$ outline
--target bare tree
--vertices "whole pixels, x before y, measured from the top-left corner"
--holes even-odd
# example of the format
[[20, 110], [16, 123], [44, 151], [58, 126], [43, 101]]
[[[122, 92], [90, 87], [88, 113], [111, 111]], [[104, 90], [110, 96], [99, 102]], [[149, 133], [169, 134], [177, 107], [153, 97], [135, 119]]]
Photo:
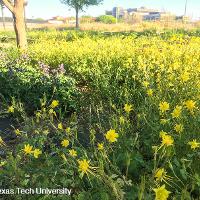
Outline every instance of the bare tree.
[[5, 6], [9, 9], [13, 16], [14, 23], [14, 27], [16, 35], [17, 46], [21, 49], [26, 49], [27, 47], [27, 40], [25, 24], [24, 15], [24, 0], [13, 0], [15, 1], [9, 0], [2, 0]]
[[104, 0], [60, 0], [61, 2], [62, 3], [68, 5], [73, 8], [75, 9], [76, 15], [76, 28], [79, 28], [79, 11], [83, 10], [85, 6], [86, 7], [93, 5], [97, 5], [103, 1]]
[[5, 5], [4, 5], [2, 0], [0, 0], [0, 4], [2, 17], [3, 27], [5, 31], [5, 22], [4, 11]]

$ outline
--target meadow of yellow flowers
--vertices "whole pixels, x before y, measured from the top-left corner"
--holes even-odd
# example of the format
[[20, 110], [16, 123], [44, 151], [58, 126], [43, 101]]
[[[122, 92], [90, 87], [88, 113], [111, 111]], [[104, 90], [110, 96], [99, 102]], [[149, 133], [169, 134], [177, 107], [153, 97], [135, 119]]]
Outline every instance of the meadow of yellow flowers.
[[29, 32], [29, 36], [35, 39], [26, 53], [21, 53], [14, 49], [2, 49], [0, 65], [0, 81], [1, 117], [12, 119], [13, 123], [10, 130], [14, 142], [1, 130], [0, 135], [0, 148], [4, 153], [0, 158], [0, 185], [9, 188], [64, 187], [72, 188], [73, 194], [68, 197], [60, 195], [54, 196], [43, 195], [33, 196], [10, 196], [6, 199], [71, 199], [134, 200], [166, 200], [171, 199], [190, 200], [198, 200], [200, 195], [200, 39], [197, 33], [187, 32], [139, 33], [105, 35], [94, 32], [57, 31], [46, 32]]

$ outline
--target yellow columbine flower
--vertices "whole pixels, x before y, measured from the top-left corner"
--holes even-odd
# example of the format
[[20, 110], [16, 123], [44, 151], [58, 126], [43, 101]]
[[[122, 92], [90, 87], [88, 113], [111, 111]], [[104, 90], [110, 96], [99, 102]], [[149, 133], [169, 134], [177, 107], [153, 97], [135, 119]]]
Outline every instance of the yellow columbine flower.
[[62, 123], [59, 123], [58, 125], [58, 129], [63, 130], [63, 126]]
[[39, 155], [43, 153], [42, 152], [40, 149], [35, 149], [33, 152], [34, 157], [37, 158], [38, 158]]
[[79, 171], [80, 171], [84, 174], [89, 172], [90, 164], [89, 166], [89, 161], [88, 161], [85, 159], [81, 160], [78, 160], [79, 166]]
[[171, 177], [167, 175], [167, 173], [164, 168], [158, 168], [156, 171], [155, 176], [153, 176], [157, 179], [155, 180], [159, 182], [165, 181], [171, 179]]
[[65, 139], [61, 142], [61, 145], [64, 147], [68, 147], [69, 145], [69, 140]]
[[178, 133], [179, 133], [183, 132], [183, 128], [184, 129], [182, 124], [176, 124], [174, 128], [174, 130]]
[[133, 110], [133, 106], [128, 104], [125, 104], [124, 107], [125, 112], [129, 113], [131, 113], [129, 112]]
[[118, 133], [116, 133], [116, 131], [111, 129], [108, 131], [107, 132], [105, 135], [107, 140], [111, 143], [116, 142], [118, 137], [119, 137]]
[[57, 100], [53, 100], [50, 106], [51, 108], [55, 108], [59, 105], [59, 101]]
[[161, 102], [159, 105], [159, 108], [162, 113], [167, 112], [165, 111], [169, 110], [169, 103], [165, 102]]
[[13, 106], [9, 106], [8, 109], [8, 113], [14, 113], [14, 107]]
[[200, 143], [196, 141], [198, 140], [194, 139], [191, 141], [187, 143], [191, 146], [191, 149], [195, 149], [194, 150], [199, 147], [200, 147]]
[[49, 134], [49, 130], [47, 129], [43, 131], [43, 134], [48, 135]]
[[14, 131], [16, 135], [21, 135], [21, 134], [19, 129], [17, 129]]
[[171, 112], [172, 118], [176, 118], [180, 117], [182, 111], [182, 107], [180, 106], [176, 106], [172, 113]]
[[98, 150], [103, 150], [104, 148], [104, 144], [102, 143], [98, 143], [97, 146]]
[[148, 90], [147, 91], [147, 95], [149, 96], [153, 96], [153, 91], [154, 90], [150, 89]]
[[192, 100], [189, 100], [185, 102], [185, 104], [186, 108], [190, 111], [194, 111], [193, 110], [195, 107], [196, 102]]
[[165, 185], [160, 186], [162, 187], [155, 188], [153, 189], [155, 193], [156, 197], [155, 196], [155, 200], [167, 200], [169, 196], [169, 195], [171, 192], [166, 190], [165, 187]]
[[29, 145], [25, 145], [23, 150], [25, 154], [31, 154], [32, 153], [32, 149], [33, 147], [28, 144]]
[[77, 156], [77, 152], [73, 149], [71, 149], [70, 151], [69, 149], [69, 153], [72, 157], [76, 157]]
[[159, 135], [161, 138], [166, 135], [168, 134], [168, 133], [162, 130], [163, 131], [160, 131]]
[[173, 140], [172, 136], [166, 134], [162, 136], [162, 145], [169, 146], [173, 145], [174, 141], [174, 138]]

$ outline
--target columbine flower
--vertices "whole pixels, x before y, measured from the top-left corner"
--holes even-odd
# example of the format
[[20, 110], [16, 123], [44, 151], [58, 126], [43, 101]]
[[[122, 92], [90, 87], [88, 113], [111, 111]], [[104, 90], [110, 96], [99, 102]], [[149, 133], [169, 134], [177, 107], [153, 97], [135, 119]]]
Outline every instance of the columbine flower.
[[176, 106], [172, 113], [171, 114], [173, 118], [176, 118], [180, 117], [182, 111], [182, 107], [180, 106]]
[[197, 142], [196, 139], [194, 139], [191, 141], [187, 143], [191, 146], [191, 149], [195, 149], [194, 150], [199, 147], [200, 147], [200, 143]]
[[128, 104], [125, 104], [124, 107], [125, 112], [129, 113], [131, 113], [129, 112], [133, 110], [133, 106]]
[[68, 147], [69, 145], [69, 140], [65, 139], [61, 142], [61, 145], [64, 147]]
[[69, 151], [69, 155], [73, 156], [71, 157], [76, 157], [77, 156], [77, 152], [73, 149], [72, 149], [70, 150]]
[[170, 180], [168, 179], [171, 179], [171, 177], [167, 175], [167, 173], [164, 168], [158, 168], [156, 171], [155, 176], [153, 176], [157, 179], [155, 180], [159, 182]]
[[63, 126], [62, 123], [59, 123], [58, 125], [58, 129], [63, 130]]
[[102, 143], [98, 143], [97, 146], [98, 150], [103, 150], [104, 148], [104, 144]]
[[83, 173], [83, 174], [87, 173], [86, 174], [89, 172], [90, 164], [89, 166], [89, 161], [88, 161], [85, 159], [81, 160], [78, 160], [79, 166], [79, 171]]
[[14, 131], [16, 135], [21, 135], [21, 134], [19, 129], [17, 129]]
[[39, 155], [43, 153], [42, 152], [40, 149], [35, 149], [33, 152], [34, 157], [37, 158], [38, 158]]
[[15, 107], [12, 106], [8, 107], [8, 113], [14, 113], [14, 108]]
[[59, 105], [59, 101], [57, 100], [53, 100], [50, 106], [51, 108], [55, 108]]
[[176, 124], [174, 128], [174, 130], [178, 133], [179, 133], [183, 132], [183, 128], [184, 129], [182, 124]]
[[118, 137], [119, 137], [118, 133], [115, 132], [117, 131], [110, 129], [112, 130], [107, 131], [107, 133], [105, 135], [107, 140], [111, 143], [116, 142]]
[[147, 88], [149, 86], [149, 82], [145, 81], [143, 81], [143, 86]]
[[165, 111], [169, 110], [169, 103], [165, 102], [161, 102], [159, 105], [159, 108], [162, 113], [167, 112]]
[[28, 144], [29, 145], [25, 145], [23, 150], [25, 154], [31, 154], [32, 153], [32, 149], [33, 147]]
[[186, 108], [190, 111], [194, 111], [193, 110], [195, 107], [196, 102], [192, 100], [189, 100], [185, 102], [185, 104]]
[[169, 195], [171, 192], [166, 190], [165, 187], [165, 185], [161, 185], [163, 186], [153, 189], [155, 193], [156, 197], [155, 196], [155, 200], [167, 200], [169, 196]]
[[174, 138], [173, 140], [172, 136], [166, 134], [162, 136], [162, 146], [165, 145], [165, 146], [169, 146], [173, 145], [174, 141]]

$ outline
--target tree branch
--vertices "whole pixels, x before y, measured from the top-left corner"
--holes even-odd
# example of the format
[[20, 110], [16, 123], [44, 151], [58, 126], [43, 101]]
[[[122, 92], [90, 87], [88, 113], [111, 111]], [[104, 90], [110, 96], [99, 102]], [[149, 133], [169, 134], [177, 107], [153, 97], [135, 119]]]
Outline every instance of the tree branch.
[[2, 0], [6, 7], [13, 13], [14, 13], [14, 7], [12, 3], [8, 0]]

